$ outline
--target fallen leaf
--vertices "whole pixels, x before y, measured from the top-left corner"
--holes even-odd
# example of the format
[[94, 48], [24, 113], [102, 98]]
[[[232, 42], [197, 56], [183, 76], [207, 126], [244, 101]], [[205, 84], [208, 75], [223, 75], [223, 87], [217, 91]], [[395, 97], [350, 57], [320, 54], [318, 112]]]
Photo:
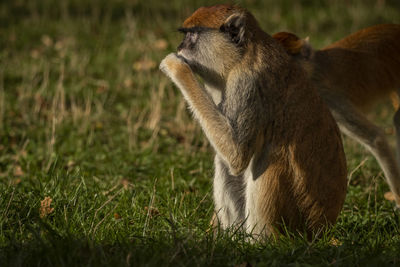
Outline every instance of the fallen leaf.
[[146, 212], [147, 213], [151, 216], [149, 217], [153, 217], [159, 215], [160, 213], [158, 209], [154, 207], [149, 207], [145, 206], [144, 208]]
[[342, 245], [342, 242], [341, 242], [337, 239], [333, 237], [332, 237], [330, 241], [329, 242], [330, 245], [337, 247]]
[[42, 43], [46, 46], [48, 47], [53, 45], [53, 40], [47, 35], [43, 35], [41, 38]]
[[166, 40], [164, 39], [160, 39], [156, 40], [154, 44], [154, 48], [158, 50], [165, 50], [167, 48], [168, 44]]
[[130, 78], [126, 78], [123, 82], [124, 86], [127, 88], [131, 87], [133, 84], [133, 80]]
[[54, 208], [51, 208], [51, 204], [53, 200], [49, 197], [45, 197], [41, 202], [41, 205], [39, 211], [40, 218], [43, 218], [47, 216], [53, 212], [54, 210]]
[[121, 185], [122, 184], [124, 189], [126, 190], [130, 188], [128, 187], [133, 187], [133, 184], [131, 183], [126, 179], [122, 179], [121, 181]]
[[18, 166], [15, 166], [13, 173], [13, 175], [19, 177], [19, 176], [23, 176], [24, 175], [24, 171], [23, 173], [21, 166], [17, 165]]
[[395, 197], [393, 193], [390, 191], [388, 193], [387, 191], [384, 195], [384, 198], [389, 201], [393, 201], [391, 202], [395, 201]]
[[100, 122], [96, 122], [95, 124], [95, 128], [99, 130], [103, 129], [103, 124]]
[[68, 160], [67, 165], [67, 167], [73, 167], [75, 164], [76, 163], [72, 160]]
[[108, 88], [104, 86], [99, 86], [98, 88], [97, 86], [96, 92], [97, 94], [101, 94], [105, 92], [107, 92]]
[[143, 60], [136, 61], [133, 65], [133, 69], [136, 71], [148, 71], [155, 68], [156, 66], [156, 62], [150, 59], [141, 59]]
[[74, 168], [76, 164], [73, 160], [68, 160], [68, 161], [65, 167], [67, 170], [72, 170], [73, 166]]
[[114, 213], [114, 218], [117, 220], [121, 219], [121, 217], [118, 213]]
[[40, 53], [39, 50], [35, 49], [34, 48], [31, 52], [31, 57], [35, 59], [39, 58], [40, 57]]

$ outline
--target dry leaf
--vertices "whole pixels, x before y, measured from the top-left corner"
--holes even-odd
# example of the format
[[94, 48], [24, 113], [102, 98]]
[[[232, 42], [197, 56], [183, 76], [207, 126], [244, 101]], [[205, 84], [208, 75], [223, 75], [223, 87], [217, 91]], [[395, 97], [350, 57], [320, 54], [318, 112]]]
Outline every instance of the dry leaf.
[[167, 48], [168, 44], [166, 40], [164, 39], [160, 39], [156, 40], [154, 44], [154, 48], [158, 50], [165, 50]]
[[126, 88], [128, 88], [132, 86], [133, 84], [133, 80], [131, 78], [127, 78], [125, 79], [124, 79], [123, 83]]
[[393, 201], [391, 202], [395, 201], [395, 197], [393, 193], [390, 191], [388, 193], [387, 191], [384, 195], [384, 198], [389, 201]]
[[57, 50], [61, 50], [64, 46], [63, 42], [59, 41], [58, 40], [55, 44], [55, 49]]
[[34, 48], [31, 52], [31, 57], [35, 59], [39, 58], [40, 57], [40, 53], [39, 50], [35, 49]]
[[42, 43], [46, 46], [48, 47], [53, 45], [53, 40], [47, 35], [43, 35], [41, 38]]
[[95, 128], [99, 130], [103, 129], [103, 124], [100, 122], [96, 122], [95, 124]]
[[51, 208], [51, 204], [53, 200], [49, 197], [45, 197], [41, 202], [41, 204], [39, 212], [40, 218], [43, 218], [50, 214], [54, 211], [54, 208]]
[[24, 175], [24, 171], [23, 173], [21, 166], [17, 165], [18, 166], [15, 166], [13, 173], [13, 175], [19, 177], [19, 176], [23, 176]]
[[153, 217], [159, 215], [160, 213], [158, 209], [154, 207], [149, 207], [145, 206], [144, 208], [146, 212], [147, 213], [148, 213], [150, 217]]
[[148, 71], [155, 68], [156, 66], [156, 62], [150, 59], [142, 59], [138, 61], [136, 61], [133, 65], [133, 69], [136, 71]]
[[118, 213], [114, 213], [114, 217], [117, 221], [118, 220], [122, 218]]
[[68, 161], [65, 167], [67, 170], [72, 170], [73, 168], [74, 166], [75, 168], [76, 163], [72, 160], [68, 160]]
[[98, 88], [97, 86], [96, 92], [97, 94], [101, 94], [108, 91], [108, 86], [99, 86]]
[[332, 237], [330, 241], [329, 242], [330, 245], [337, 247], [342, 245], [342, 242], [341, 242], [337, 239], [333, 237]]
[[131, 183], [126, 179], [122, 179], [121, 181], [121, 185], [122, 184], [124, 189], [126, 190], [130, 187], [133, 187], [133, 184]]

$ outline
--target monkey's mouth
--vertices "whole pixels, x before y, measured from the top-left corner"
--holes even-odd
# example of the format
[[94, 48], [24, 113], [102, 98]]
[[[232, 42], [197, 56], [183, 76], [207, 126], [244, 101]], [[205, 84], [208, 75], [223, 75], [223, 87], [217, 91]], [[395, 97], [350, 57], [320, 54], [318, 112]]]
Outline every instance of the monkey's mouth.
[[196, 65], [197, 65], [196, 62], [192, 61], [190, 56], [186, 57], [184, 51], [180, 50], [176, 53], [176, 54], [179, 59], [180, 59], [187, 64], [192, 68]]
[[177, 55], [177, 57], [184, 61], [186, 64], [189, 64], [188, 60], [181, 54], [179, 52], [175, 55]]

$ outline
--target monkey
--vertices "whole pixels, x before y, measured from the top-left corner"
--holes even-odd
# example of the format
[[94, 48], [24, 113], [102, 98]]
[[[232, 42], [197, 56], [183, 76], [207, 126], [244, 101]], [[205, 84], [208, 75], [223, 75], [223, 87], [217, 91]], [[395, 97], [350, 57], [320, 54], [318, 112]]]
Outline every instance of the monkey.
[[[181, 31], [184, 37], [176, 52], [166, 56], [160, 64], [160, 69], [178, 87], [215, 151], [213, 189], [215, 215], [218, 226], [224, 230], [239, 229], [257, 240], [281, 233], [287, 229], [312, 235], [334, 224], [343, 206], [347, 187], [347, 167], [339, 129], [328, 109], [309, 82], [305, 72], [285, 51], [279, 43], [261, 29], [255, 17], [244, 8], [234, 5], [217, 5], [198, 9], [184, 21]], [[213, 98], [215, 92], [220, 96]]]
[[400, 25], [392, 24], [381, 24], [362, 29], [350, 35], [319, 50], [314, 50], [307, 40], [303, 40], [294, 34], [285, 32], [276, 33], [272, 37], [280, 42], [289, 54], [305, 68], [312, 82], [325, 102], [326, 102], [343, 133], [359, 142], [373, 154], [382, 169], [395, 201], [396, 207], [400, 209], [400, 110], [397, 106], [393, 120], [396, 132], [397, 154], [397, 159], [386, 139], [383, 131], [367, 119], [364, 114], [375, 104], [383, 98], [398, 94], [400, 89]]

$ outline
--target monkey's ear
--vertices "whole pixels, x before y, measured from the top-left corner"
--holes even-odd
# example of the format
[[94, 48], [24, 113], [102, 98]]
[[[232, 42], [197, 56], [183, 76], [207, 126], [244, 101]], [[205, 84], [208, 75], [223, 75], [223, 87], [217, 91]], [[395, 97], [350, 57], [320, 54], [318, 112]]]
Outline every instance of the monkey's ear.
[[222, 32], [228, 33], [231, 38], [232, 42], [237, 43], [235, 44], [241, 45], [244, 43], [245, 39], [245, 32], [246, 18], [244, 13], [235, 13], [230, 16], [225, 20], [224, 24], [221, 25], [220, 30]]

